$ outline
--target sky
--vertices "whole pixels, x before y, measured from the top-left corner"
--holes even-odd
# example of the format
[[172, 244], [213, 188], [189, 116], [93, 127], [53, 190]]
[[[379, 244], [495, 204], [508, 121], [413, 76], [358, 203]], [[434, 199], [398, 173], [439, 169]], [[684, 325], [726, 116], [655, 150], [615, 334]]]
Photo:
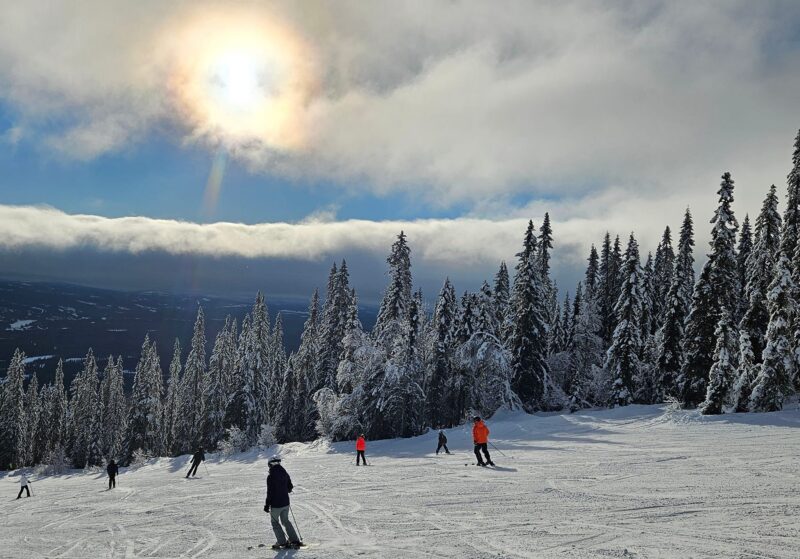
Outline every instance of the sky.
[[330, 2], [33, 0], [0, 7], [0, 276], [55, 280], [126, 289], [163, 289], [241, 295], [260, 289], [275, 295], [305, 295], [324, 284], [331, 262], [347, 258], [354, 284], [366, 300], [378, 299], [385, 283], [385, 255], [400, 229], [409, 235], [416, 283], [432, 298], [448, 275], [460, 290], [478, 288], [506, 259], [512, 268], [528, 218], [538, 226], [549, 211], [555, 232], [554, 275], [563, 289], [574, 290], [591, 243], [599, 244], [606, 230], [625, 239], [633, 230], [644, 252], [655, 249], [665, 225], [677, 230], [686, 206], [694, 212], [701, 262], [721, 174], [730, 170], [736, 183], [736, 215], [755, 214], [771, 183], [783, 191], [800, 119], [800, 4], [789, 1], [662, 2], [658, 1]]

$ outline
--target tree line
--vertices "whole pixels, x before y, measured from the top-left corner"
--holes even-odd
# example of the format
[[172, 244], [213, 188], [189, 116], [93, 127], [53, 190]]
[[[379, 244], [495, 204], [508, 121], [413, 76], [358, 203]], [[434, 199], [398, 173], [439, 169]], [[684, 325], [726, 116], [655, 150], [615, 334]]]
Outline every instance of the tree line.
[[504, 261], [493, 278], [477, 291], [458, 294], [447, 278], [430, 309], [412, 281], [410, 244], [401, 231], [387, 258], [389, 279], [373, 330], [366, 332], [359, 321], [357, 292], [351, 287], [346, 261], [332, 266], [323, 300], [314, 291], [298, 349], [287, 357], [280, 313], [272, 322], [262, 293], [240, 324], [230, 316], [216, 336], [211, 355], [207, 357], [204, 313], [200, 307], [186, 358], [177, 339], [168, 372], [162, 372], [156, 344], [145, 336], [130, 395], [123, 393], [122, 358], [108, 357], [102, 370], [90, 348], [80, 372], [66, 390], [61, 361], [53, 383], [39, 388], [35, 372], [26, 383], [25, 354], [16, 350], [0, 389], [0, 469], [64, 461], [78, 468], [99, 465], [112, 458], [126, 464], [141, 456], [182, 455], [201, 445], [212, 449], [235, 438], [241, 448], [266, 440], [309, 441], [321, 436], [342, 441], [364, 432], [370, 438], [410, 437], [430, 427], [454, 427], [473, 414], [489, 416], [502, 407], [530, 412], [677, 401], [704, 414], [778, 410], [800, 385], [800, 135], [798, 131], [787, 186], [787, 205], [781, 217], [776, 186], [770, 186], [753, 228], [747, 215], [739, 226], [734, 210], [734, 181], [729, 173], [722, 174], [707, 257], [696, 279], [693, 217], [687, 207], [675, 246], [668, 226], [654, 252], [643, 258], [633, 232], [624, 243], [607, 232], [598, 249], [590, 246], [584, 278], [562, 298], [549, 270], [554, 238], [548, 213], [538, 230], [529, 222], [511, 275]]

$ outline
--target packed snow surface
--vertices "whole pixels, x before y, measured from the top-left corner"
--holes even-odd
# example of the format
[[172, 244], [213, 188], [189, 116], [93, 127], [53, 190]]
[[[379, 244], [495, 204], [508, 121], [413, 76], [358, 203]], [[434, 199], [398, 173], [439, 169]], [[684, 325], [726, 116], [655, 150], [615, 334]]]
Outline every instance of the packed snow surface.
[[34, 498], [16, 500], [18, 476], [5, 474], [0, 483], [7, 500], [0, 525], [0, 556], [18, 558], [53, 557], [304, 557], [327, 558], [364, 557], [416, 558], [617, 557], [681, 558], [800, 557], [800, 412], [794, 410], [768, 414], [742, 414], [711, 417], [654, 406], [633, 406], [621, 409], [554, 415], [506, 414], [488, 421], [492, 440], [504, 454], [491, 449], [497, 469], [476, 468], [468, 426], [447, 431], [452, 455], [435, 455], [436, 432], [412, 439], [367, 443], [371, 467], [355, 467], [352, 443], [283, 446], [284, 465], [294, 480], [293, 509], [303, 538], [312, 545], [305, 550], [276, 552], [256, 546], [275, 542], [263, 509], [267, 453], [248, 453], [229, 458], [211, 457], [197, 479], [184, 480], [188, 457], [156, 460], [139, 469], [121, 470], [116, 490], [106, 491], [105, 473], [77, 473], [33, 480]]

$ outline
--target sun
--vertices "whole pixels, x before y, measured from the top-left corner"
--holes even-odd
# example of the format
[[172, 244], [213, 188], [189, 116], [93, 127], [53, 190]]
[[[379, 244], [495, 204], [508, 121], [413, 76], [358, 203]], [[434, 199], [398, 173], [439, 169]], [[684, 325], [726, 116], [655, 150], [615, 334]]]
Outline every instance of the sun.
[[168, 87], [178, 107], [178, 113], [191, 129], [191, 137], [234, 150], [241, 146], [251, 148], [256, 144], [275, 150], [296, 149], [305, 143], [307, 127], [305, 123], [308, 104], [315, 89], [315, 72], [310, 48], [289, 26], [263, 13], [227, 12], [185, 17], [175, 29], [171, 29], [168, 39], [173, 58]]
[[221, 55], [218, 61], [212, 69], [209, 86], [212, 94], [218, 96], [220, 102], [226, 104], [233, 110], [248, 112], [254, 110], [260, 102], [264, 102], [266, 95], [265, 70], [263, 62], [258, 60], [257, 57], [245, 52], [232, 52]]

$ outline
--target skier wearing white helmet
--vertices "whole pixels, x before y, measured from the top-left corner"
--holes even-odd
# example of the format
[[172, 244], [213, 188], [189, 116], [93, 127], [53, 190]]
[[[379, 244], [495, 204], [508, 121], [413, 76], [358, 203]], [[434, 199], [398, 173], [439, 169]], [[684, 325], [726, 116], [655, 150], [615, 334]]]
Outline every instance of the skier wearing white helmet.
[[277, 541], [272, 547], [273, 549], [298, 548], [303, 545], [289, 519], [290, 509], [290, 502], [289, 495], [293, 488], [291, 478], [281, 464], [281, 458], [274, 455], [268, 462], [269, 470], [266, 482], [267, 486], [267, 491], [264, 511], [270, 514], [271, 522]]

